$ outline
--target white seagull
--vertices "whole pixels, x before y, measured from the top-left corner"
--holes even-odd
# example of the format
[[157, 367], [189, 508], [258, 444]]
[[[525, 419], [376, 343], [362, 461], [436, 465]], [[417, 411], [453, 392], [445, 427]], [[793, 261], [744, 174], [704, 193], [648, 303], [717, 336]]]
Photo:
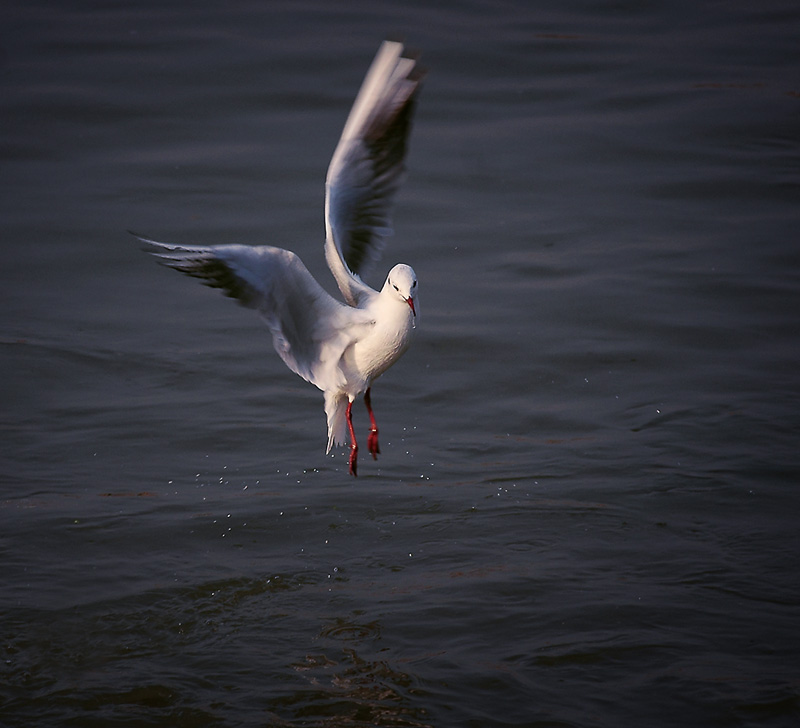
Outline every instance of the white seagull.
[[408, 349], [419, 311], [416, 274], [410, 266], [401, 263], [391, 268], [380, 293], [365, 284], [359, 276], [381, 256], [385, 237], [391, 234], [389, 209], [404, 172], [404, 160], [415, 102], [423, 75], [414, 58], [403, 55], [403, 44], [385, 41], [378, 51], [352, 107], [327, 172], [325, 207], [325, 258], [346, 303], [338, 302], [319, 285], [295, 253], [277, 247], [236, 245], [190, 246], [161, 243], [136, 235], [142, 241], [160, 250], [154, 254], [166, 265], [199, 279], [260, 313], [271, 332], [275, 349], [290, 369], [323, 391], [328, 425], [327, 452], [350, 436], [349, 472], [356, 476], [358, 447], [353, 427], [351, 411], [353, 401], [362, 393], [370, 418], [368, 449], [375, 460], [379, 454], [378, 431], [370, 400], [370, 385]]

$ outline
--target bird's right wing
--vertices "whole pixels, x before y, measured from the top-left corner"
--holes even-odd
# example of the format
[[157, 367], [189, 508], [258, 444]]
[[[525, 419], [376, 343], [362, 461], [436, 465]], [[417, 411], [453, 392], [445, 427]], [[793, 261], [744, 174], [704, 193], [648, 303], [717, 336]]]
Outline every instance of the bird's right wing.
[[325, 208], [326, 234], [325, 253], [328, 264], [346, 301], [354, 306], [374, 293], [359, 277], [380, 257], [385, 239], [391, 232], [390, 209], [403, 175], [407, 139], [410, 131], [415, 99], [422, 77], [415, 59], [403, 56], [403, 44], [385, 41], [381, 46], [366, 76], [354, 103], [329, 166], [327, 175]]
[[165, 265], [202, 280], [206, 285], [219, 289], [245, 306], [255, 309], [261, 314], [271, 332], [275, 349], [290, 369], [323, 390], [341, 384], [343, 380], [337, 365], [342, 354], [356, 336], [361, 325], [370, 325], [364, 314], [335, 300], [321, 287], [293, 252], [269, 246], [222, 245], [218, 246], [187, 246], [161, 243], [138, 236], [141, 241], [157, 249], [153, 254]]

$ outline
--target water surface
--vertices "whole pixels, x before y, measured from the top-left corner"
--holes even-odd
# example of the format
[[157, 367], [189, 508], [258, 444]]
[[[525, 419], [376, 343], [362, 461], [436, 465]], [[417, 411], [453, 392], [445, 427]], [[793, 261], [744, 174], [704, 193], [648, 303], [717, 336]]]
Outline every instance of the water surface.
[[[795, 3], [407, 3], [175, 3], [41, 2], [7, 7], [0, 32], [0, 221], [2, 472], [0, 713], [6, 726], [42, 726], [790, 726], [799, 719], [798, 414], [800, 91], [796, 45], [800, 14]], [[322, 395], [284, 368], [257, 316], [143, 256], [127, 229], [183, 243], [267, 243], [294, 249], [328, 290], [334, 290], [322, 256], [322, 194], [326, 166], [366, 67], [387, 33], [421, 49], [428, 68], [392, 238], [373, 286], [397, 260], [413, 265], [421, 280], [421, 327], [411, 351], [374, 386], [373, 399], [381, 429], [381, 460], [362, 459], [359, 479], [348, 477], [346, 452], [326, 456]], [[358, 405], [358, 430], [366, 434], [366, 412]]]

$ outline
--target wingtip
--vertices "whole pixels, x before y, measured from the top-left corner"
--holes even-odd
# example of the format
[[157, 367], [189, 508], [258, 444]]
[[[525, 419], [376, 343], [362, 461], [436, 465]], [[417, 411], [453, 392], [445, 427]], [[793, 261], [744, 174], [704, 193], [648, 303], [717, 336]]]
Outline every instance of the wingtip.
[[150, 248], [155, 248], [163, 250], [174, 251], [187, 251], [190, 249], [185, 246], [157, 241], [128, 229], [128, 233], [144, 244], [143, 251], [155, 255], [159, 255]]
[[402, 53], [404, 49], [405, 44], [405, 40], [402, 36], [396, 35], [387, 34], [381, 44], [380, 48], [395, 46], [399, 47], [398, 49], [398, 53]]
[[[382, 46], [389, 45], [399, 46], [399, 51], [398, 55], [413, 61], [417, 64], [422, 55], [421, 49], [415, 46], [407, 46], [404, 37], [400, 36], [387, 35], [382, 43]], [[412, 73], [421, 72], [423, 76], [427, 71], [416, 65]]]
[[143, 247], [142, 250], [148, 252], [153, 252], [148, 250], [148, 247], [160, 246], [164, 245], [153, 240], [134, 231], [129, 229], [127, 232], [141, 243], [142, 243], [147, 247]]

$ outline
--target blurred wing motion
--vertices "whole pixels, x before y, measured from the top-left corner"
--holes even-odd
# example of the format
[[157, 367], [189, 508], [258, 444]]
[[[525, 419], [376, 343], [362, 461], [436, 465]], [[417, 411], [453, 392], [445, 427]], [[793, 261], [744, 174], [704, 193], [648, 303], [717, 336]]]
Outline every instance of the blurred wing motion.
[[417, 92], [423, 75], [416, 65], [416, 60], [402, 55], [403, 45], [386, 40], [381, 46], [367, 74], [355, 101], [328, 169], [325, 202], [326, 234], [325, 253], [328, 264], [346, 301], [356, 307], [375, 292], [359, 279], [381, 255], [385, 237], [391, 234], [390, 210], [394, 195], [402, 180], [407, 143]]
[[165, 252], [153, 253], [163, 264], [198, 279], [208, 286], [219, 289], [245, 306], [258, 310], [271, 332], [275, 349], [290, 369], [322, 390], [343, 385], [343, 378], [336, 365], [347, 347], [361, 332], [360, 323], [368, 323], [370, 317], [333, 299], [315, 280], [298, 257], [290, 251], [268, 246], [223, 245], [210, 247], [165, 244], [133, 234], [143, 242]]

